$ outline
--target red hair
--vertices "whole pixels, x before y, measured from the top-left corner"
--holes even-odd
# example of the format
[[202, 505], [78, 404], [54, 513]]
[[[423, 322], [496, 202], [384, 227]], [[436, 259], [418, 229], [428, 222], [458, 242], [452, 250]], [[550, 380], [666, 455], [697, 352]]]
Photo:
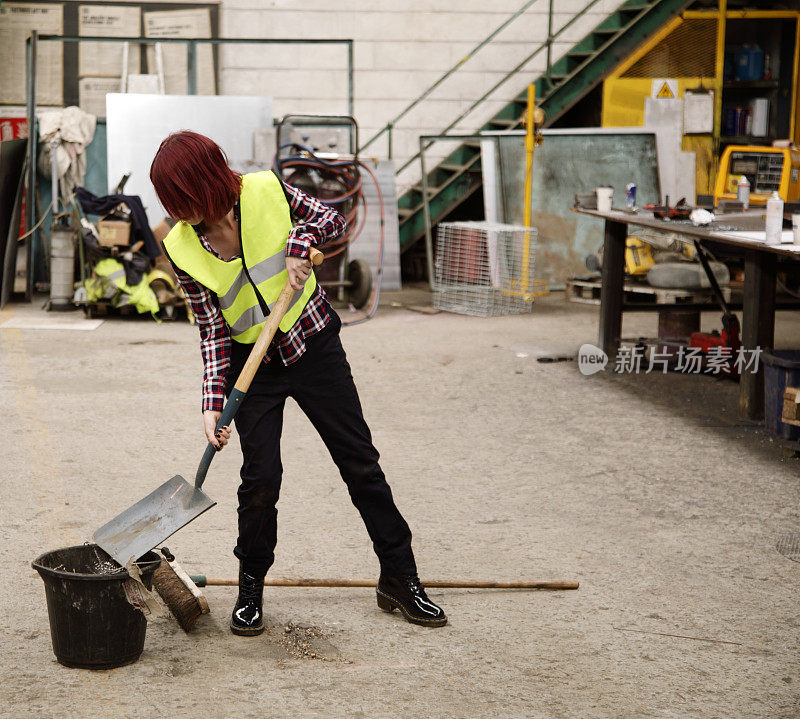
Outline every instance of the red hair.
[[241, 188], [241, 175], [230, 169], [224, 151], [210, 138], [192, 131], [184, 130], [171, 134], [162, 142], [151, 165], [150, 178], [159, 199], [167, 213], [174, 219], [184, 220], [198, 216], [205, 222], [216, 222], [223, 218], [231, 209], [239, 196]]

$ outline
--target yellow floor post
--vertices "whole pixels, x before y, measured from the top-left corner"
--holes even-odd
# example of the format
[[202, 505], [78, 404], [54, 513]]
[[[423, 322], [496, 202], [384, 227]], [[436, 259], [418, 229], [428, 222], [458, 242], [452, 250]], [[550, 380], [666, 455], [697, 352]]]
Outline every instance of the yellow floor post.
[[[531, 226], [532, 165], [535, 145], [534, 130], [535, 100], [535, 84], [531, 83], [528, 87], [527, 96], [526, 135], [525, 143], [526, 153], [525, 193], [524, 202], [524, 224], [527, 229]], [[529, 267], [531, 236], [530, 231], [526, 229], [524, 235], [523, 252], [522, 285], [521, 289], [525, 301], [532, 301], [532, 293], [529, 287]]]

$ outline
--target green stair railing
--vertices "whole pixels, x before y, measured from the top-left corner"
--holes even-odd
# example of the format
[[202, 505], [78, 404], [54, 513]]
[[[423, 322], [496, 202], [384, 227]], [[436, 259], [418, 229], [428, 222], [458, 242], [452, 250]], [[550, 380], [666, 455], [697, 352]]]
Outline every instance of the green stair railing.
[[[382, 136], [386, 133], [388, 141], [388, 158], [392, 160], [392, 133], [397, 123], [431, 94], [434, 90], [440, 86], [479, 51], [486, 46], [502, 31], [521, 15], [538, 0], [529, 0], [492, 32], [474, 47], [462, 58], [442, 75], [431, 85], [403, 109], [400, 113], [390, 120], [387, 124], [360, 147], [360, 154]], [[552, 18], [552, 8], [554, 0], [550, 0], [550, 18]], [[552, 28], [552, 21], [548, 27]], [[599, 0], [594, 0], [593, 4]]]
[[[535, 79], [538, 102], [547, 114], [546, 125], [550, 125], [607, 76], [623, 58], [659, 27], [690, 4], [692, 0], [628, 0], [622, 4], [561, 58], [552, 63], [552, 44], [600, 1], [592, 0], [553, 33], [554, 0], [548, 0], [548, 37], [436, 135], [446, 135], [542, 52], [546, 52], [545, 70]], [[472, 195], [481, 185], [480, 144], [476, 141], [468, 141], [456, 148], [426, 175], [431, 222], [436, 223]], [[392, 138], [398, 122], [417, 106], [500, 32], [526, 11], [533, 3], [528, 1], [454, 65], [361, 147], [365, 148], [386, 134], [391, 158]], [[421, 179], [398, 199], [401, 251], [405, 252], [425, 235], [425, 224], [422, 199], [422, 183]], [[522, 115], [527, 104], [524, 91], [481, 126], [476, 132], [518, 129], [522, 127]], [[398, 166], [398, 174], [406, 169], [421, 156], [419, 151]], [[429, 142], [419, 146], [426, 149], [435, 143]]]

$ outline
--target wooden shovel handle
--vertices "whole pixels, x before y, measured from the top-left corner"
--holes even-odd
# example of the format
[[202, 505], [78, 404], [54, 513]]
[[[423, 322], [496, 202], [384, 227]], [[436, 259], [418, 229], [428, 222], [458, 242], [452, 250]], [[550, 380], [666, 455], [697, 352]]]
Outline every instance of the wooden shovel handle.
[[[261, 363], [282, 319], [289, 307], [294, 291], [287, 281], [271, 311], [251, 351], [234, 387], [231, 391], [216, 426], [217, 430], [225, 426], [230, 426]], [[214, 445], [209, 442], [198, 467], [195, 477], [195, 488], [201, 489], [212, 460], [218, 450]], [[322, 253], [314, 248], [309, 249], [309, 259], [313, 265], [320, 265], [324, 258]]]
[[[239, 391], [246, 393], [286, 312], [289, 308], [294, 291], [287, 280], [262, 329], [234, 386]], [[323, 253], [311, 247], [309, 253], [309, 259], [313, 265], [318, 266], [322, 263], [324, 257]]]

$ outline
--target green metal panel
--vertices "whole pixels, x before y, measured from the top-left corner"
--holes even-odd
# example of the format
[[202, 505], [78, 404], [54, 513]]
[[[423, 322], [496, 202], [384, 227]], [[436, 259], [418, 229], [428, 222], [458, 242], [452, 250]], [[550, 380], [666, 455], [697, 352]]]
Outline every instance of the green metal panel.
[[[537, 97], [547, 116], [546, 125], [550, 125], [608, 76], [614, 67], [660, 27], [691, 4], [691, 0], [628, 0], [553, 65], [549, 71], [549, 80], [543, 75], [535, 80]], [[481, 186], [480, 149], [474, 145], [461, 145], [454, 150], [428, 174], [431, 220], [434, 224], [456, 208]], [[399, 198], [401, 252], [405, 252], [424, 236], [425, 228], [423, 215], [421, 185], [410, 189]], [[521, 116], [526, 106], [526, 92], [521, 92], [479, 130], [507, 130], [522, 128]]]

